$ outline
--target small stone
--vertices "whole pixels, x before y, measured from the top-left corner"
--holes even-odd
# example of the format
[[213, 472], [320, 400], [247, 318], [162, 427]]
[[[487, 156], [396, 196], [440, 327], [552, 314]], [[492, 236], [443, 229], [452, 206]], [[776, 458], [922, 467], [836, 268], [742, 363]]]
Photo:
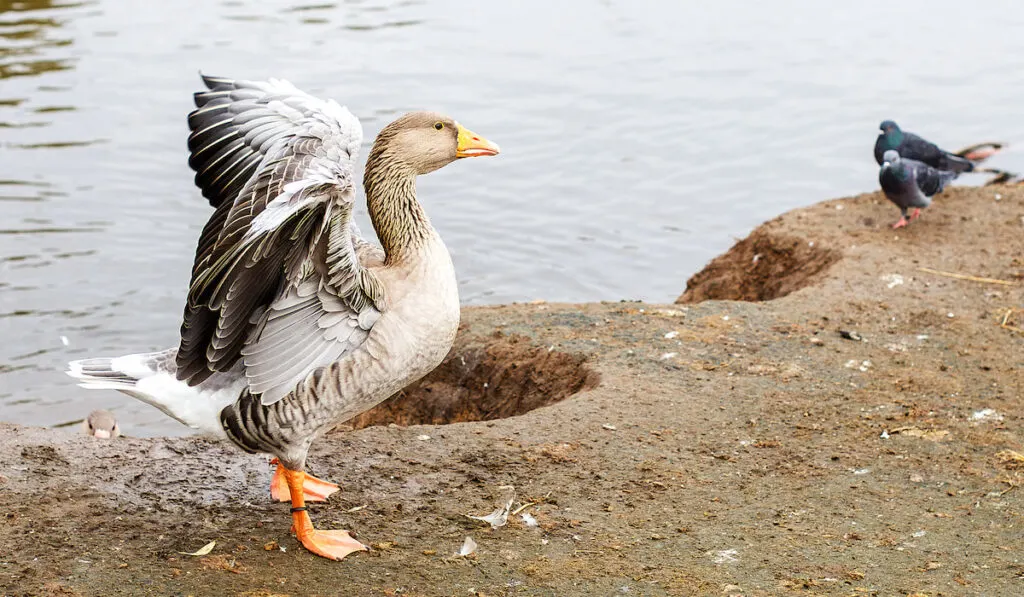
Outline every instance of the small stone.
[[840, 330], [839, 333], [842, 338], [855, 341], [863, 341], [862, 336], [858, 332], [850, 330]]

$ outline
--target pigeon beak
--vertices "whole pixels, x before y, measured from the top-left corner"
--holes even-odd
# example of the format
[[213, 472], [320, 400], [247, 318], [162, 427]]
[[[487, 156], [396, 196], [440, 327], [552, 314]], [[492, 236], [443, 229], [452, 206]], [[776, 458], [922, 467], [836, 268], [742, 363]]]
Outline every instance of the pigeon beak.
[[887, 168], [891, 166], [891, 162], [887, 161], [884, 161], [882, 165], [883, 168]]
[[94, 437], [104, 439], [111, 439], [111, 432], [107, 430], [101, 429], [95, 429], [94, 432]]

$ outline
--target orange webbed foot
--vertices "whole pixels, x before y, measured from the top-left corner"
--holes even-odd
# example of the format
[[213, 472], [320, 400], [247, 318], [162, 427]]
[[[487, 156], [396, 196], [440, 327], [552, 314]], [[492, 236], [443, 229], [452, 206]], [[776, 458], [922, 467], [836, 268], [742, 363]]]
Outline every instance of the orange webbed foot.
[[353, 552], [369, 550], [366, 546], [352, 538], [346, 530], [319, 530], [314, 528], [306, 508], [304, 495], [305, 491], [304, 482], [306, 475], [303, 471], [296, 471], [281, 467], [281, 472], [291, 496], [292, 531], [305, 548], [315, 554], [333, 560], [340, 560]]
[[[305, 474], [303, 482], [304, 501], [317, 502], [327, 501], [328, 497], [340, 489], [338, 485], [322, 480], [311, 475]], [[284, 475], [284, 468], [279, 462], [275, 457], [270, 463], [278, 465], [270, 482], [270, 490], [272, 499], [281, 502], [289, 502], [291, 499], [287, 481]]]
[[313, 553], [326, 558], [339, 561], [355, 551], [368, 551], [367, 547], [350, 536], [347, 530], [320, 530], [311, 528], [307, 532], [298, 536], [299, 540], [306, 549]]

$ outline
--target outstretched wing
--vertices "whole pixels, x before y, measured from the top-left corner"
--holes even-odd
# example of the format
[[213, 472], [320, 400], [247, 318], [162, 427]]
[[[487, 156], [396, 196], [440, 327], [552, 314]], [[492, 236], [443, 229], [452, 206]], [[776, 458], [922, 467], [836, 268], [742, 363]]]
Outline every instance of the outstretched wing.
[[[189, 115], [191, 166], [196, 172], [195, 182], [216, 209], [203, 231], [197, 249], [176, 359], [179, 378], [194, 386], [215, 372], [231, 369], [244, 355], [258, 355], [263, 361], [253, 362], [246, 356], [245, 369], [251, 391], [267, 402], [282, 398], [318, 358], [336, 357], [352, 347], [353, 333], [342, 339], [336, 324], [366, 332], [378, 316], [379, 288], [359, 263], [350, 229], [355, 191], [353, 168], [363, 134], [357, 118], [335, 102], [316, 99], [284, 81], [250, 82], [203, 76], [209, 90], [194, 94], [197, 109]], [[323, 341], [328, 345], [315, 355], [303, 351]], [[312, 320], [318, 324], [313, 331], [297, 324]], [[268, 358], [271, 347], [278, 360]]]

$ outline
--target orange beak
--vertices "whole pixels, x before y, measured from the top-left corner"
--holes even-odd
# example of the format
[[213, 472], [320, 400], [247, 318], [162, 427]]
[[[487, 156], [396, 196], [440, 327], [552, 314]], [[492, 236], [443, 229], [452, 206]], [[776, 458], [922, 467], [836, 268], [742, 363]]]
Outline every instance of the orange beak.
[[498, 145], [482, 137], [458, 124], [458, 140], [456, 156], [459, 158], [489, 156], [497, 155], [500, 151]]

